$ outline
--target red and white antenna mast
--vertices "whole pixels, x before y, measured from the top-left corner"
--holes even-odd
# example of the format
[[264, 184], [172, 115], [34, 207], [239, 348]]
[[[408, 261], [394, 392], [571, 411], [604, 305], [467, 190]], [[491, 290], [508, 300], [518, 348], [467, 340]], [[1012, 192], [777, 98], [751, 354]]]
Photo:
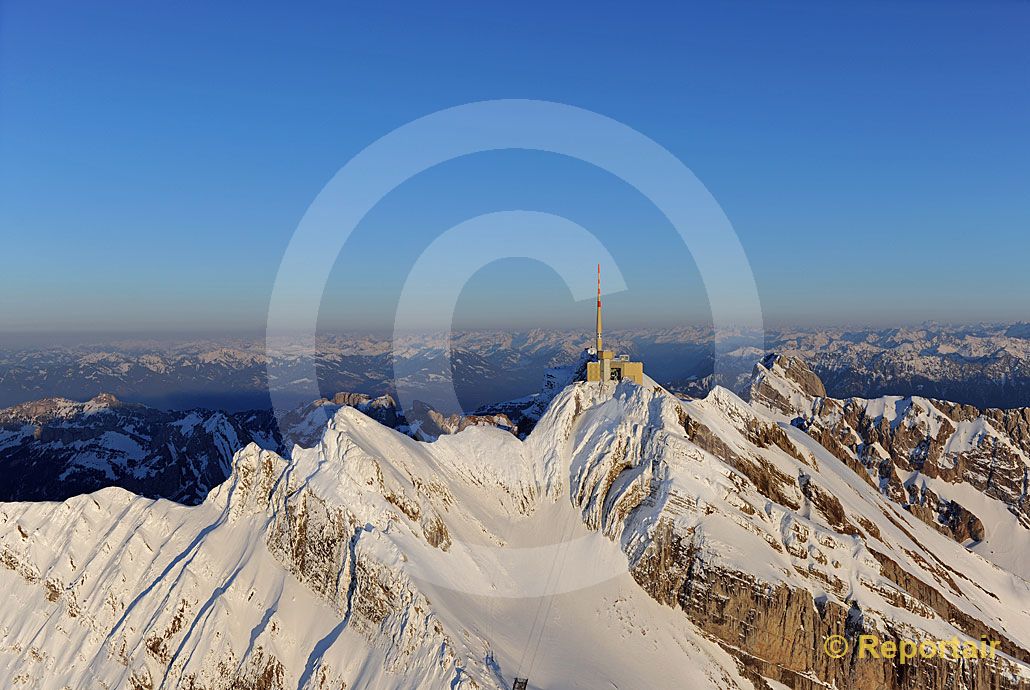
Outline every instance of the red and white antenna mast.
[[601, 303], [600, 270], [600, 263], [597, 266], [597, 303], [596, 326], [596, 349], [599, 357], [602, 350], [602, 326]]

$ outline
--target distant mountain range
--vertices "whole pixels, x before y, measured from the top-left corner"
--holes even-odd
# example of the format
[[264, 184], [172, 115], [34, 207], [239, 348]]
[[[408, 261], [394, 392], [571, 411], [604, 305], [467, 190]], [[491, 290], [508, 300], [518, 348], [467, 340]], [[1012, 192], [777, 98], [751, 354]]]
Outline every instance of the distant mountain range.
[[[311, 402], [310, 364], [314, 364], [322, 396], [348, 391], [370, 395], [396, 394], [398, 383], [416, 398], [448, 414], [459, 411], [447, 407], [445, 335], [407, 335], [393, 343], [384, 338], [360, 335], [329, 335], [320, 339], [315, 357], [307, 357], [286, 342], [266, 352], [263, 338], [172, 343], [127, 340], [82, 346], [0, 348], [0, 407], [54, 396], [86, 401], [102, 393], [164, 409], [206, 408], [234, 411], [269, 408], [267, 365], [271, 359], [279, 375], [270, 386], [297, 405]], [[731, 333], [714, 346], [708, 328], [677, 328], [607, 332], [608, 345], [644, 361], [647, 373], [669, 390], [692, 397], [704, 396], [713, 384], [713, 346], [723, 353], [723, 378], [718, 382], [739, 394], [746, 392], [753, 363], [768, 349], [805, 359], [834, 396], [918, 395], [987, 407], [1030, 406], [1030, 323], [966, 326], [929, 325], [887, 329], [768, 329], [764, 348], [755, 346], [753, 334]], [[589, 332], [538, 330], [521, 333], [477, 331], [455, 333], [451, 339], [453, 381], [462, 407], [467, 411], [536, 392], [546, 368], [574, 360], [590, 340]]]

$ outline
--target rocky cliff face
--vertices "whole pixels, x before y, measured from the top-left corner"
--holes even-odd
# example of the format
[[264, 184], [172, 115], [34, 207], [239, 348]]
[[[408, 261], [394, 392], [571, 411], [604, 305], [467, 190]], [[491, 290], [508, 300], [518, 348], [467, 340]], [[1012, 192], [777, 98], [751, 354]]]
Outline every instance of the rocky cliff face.
[[[598, 454], [581, 475], [590, 493], [575, 492], [577, 475], [573, 475], [574, 500], [583, 508], [585, 521], [625, 544], [636, 582], [658, 600], [681, 609], [700, 628], [725, 644], [751, 672], [797, 688], [826, 683], [840, 687], [1024, 687], [1017, 660], [1028, 661], [1026, 645], [1008, 636], [1009, 622], [984, 620], [981, 607], [999, 599], [996, 587], [1008, 592], [1007, 575], [934, 532], [885, 499], [848, 466], [812, 440], [778, 424], [722, 389], [702, 400], [676, 406], [660, 395], [640, 409], [654, 435], [633, 433], [638, 414], [608, 414], [628, 420], [625, 426], [604, 432], [613, 452]], [[827, 636], [873, 633], [885, 639], [924, 638], [942, 623], [965, 638], [979, 639], [982, 634], [998, 640], [1012, 657], [976, 667], [928, 659], [903, 668], [888, 660], [832, 659], [820, 647]], [[1017, 577], [1018, 591], [1010, 601], [1023, 608], [1027, 603], [1027, 581]], [[669, 432], [675, 419], [687, 438]], [[987, 586], [984, 570], [1001, 579]], [[808, 390], [819, 390], [810, 377], [805, 377]], [[996, 611], [1013, 623], [1019, 616]]]
[[[528, 677], [533, 688], [819, 688], [1030, 688], [1030, 587], [1022, 574], [992, 564], [886, 496], [858, 456], [842, 458], [784, 418], [721, 389], [688, 404], [660, 390], [625, 382], [617, 386], [576, 383], [559, 392], [525, 440], [497, 428], [473, 426], [426, 444], [414, 440], [347, 406], [335, 409], [317, 445], [294, 449], [289, 458], [250, 445], [234, 457], [232, 475], [196, 507], [144, 500], [115, 487], [57, 504], [0, 504], [0, 683], [32, 687], [349, 688], [510, 688], [514, 676]], [[998, 639], [1001, 653], [993, 660], [923, 659], [905, 666], [885, 659], [831, 658], [822, 651], [825, 637], [840, 634], [853, 643], [863, 631], [889, 639]], [[1001, 526], [982, 518], [986, 545]], [[810, 380], [800, 392], [819, 390]]]
[[[808, 433], [862, 476], [866, 477], [886, 496], [916, 516], [962, 543], [973, 543], [977, 551], [1003, 565], [1017, 566], [1012, 553], [998, 553], [986, 540], [1025, 542], [1030, 528], [1030, 502], [1026, 501], [1030, 462], [1030, 408], [980, 410], [972, 406], [915, 397], [890, 396], [872, 400], [856, 398], [841, 400], [826, 397], [818, 378], [798, 358], [769, 355], [756, 366], [751, 389], [751, 401]], [[999, 523], [999, 512], [1004, 519], [992, 536], [983, 521]], [[1026, 576], [1025, 561], [1020, 561], [1020, 574]]]

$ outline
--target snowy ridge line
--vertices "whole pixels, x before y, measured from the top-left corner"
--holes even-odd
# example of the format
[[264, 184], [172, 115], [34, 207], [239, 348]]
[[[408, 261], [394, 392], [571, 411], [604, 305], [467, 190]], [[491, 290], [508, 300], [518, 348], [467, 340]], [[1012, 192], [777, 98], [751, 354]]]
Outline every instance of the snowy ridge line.
[[884, 496], [992, 562], [1026, 579], [1030, 576], [1030, 508], [1025, 499], [1030, 466], [1030, 408], [980, 410], [971, 406], [917, 397], [890, 396], [872, 400], [857, 398], [842, 400], [826, 397], [822, 382], [798, 358], [770, 355], [756, 366], [750, 395], [753, 405], [811, 435], [863, 476], [868, 476]]

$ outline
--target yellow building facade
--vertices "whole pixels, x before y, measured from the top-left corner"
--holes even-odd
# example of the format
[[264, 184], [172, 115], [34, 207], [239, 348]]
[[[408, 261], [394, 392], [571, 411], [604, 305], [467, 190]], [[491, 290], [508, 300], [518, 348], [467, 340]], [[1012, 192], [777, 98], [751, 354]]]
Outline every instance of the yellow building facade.
[[643, 374], [643, 363], [631, 361], [624, 355], [618, 358], [614, 357], [614, 353], [610, 350], [600, 352], [596, 361], [587, 362], [587, 370], [586, 374], [588, 382], [619, 381], [626, 379], [631, 380], [640, 385], [644, 385]]

